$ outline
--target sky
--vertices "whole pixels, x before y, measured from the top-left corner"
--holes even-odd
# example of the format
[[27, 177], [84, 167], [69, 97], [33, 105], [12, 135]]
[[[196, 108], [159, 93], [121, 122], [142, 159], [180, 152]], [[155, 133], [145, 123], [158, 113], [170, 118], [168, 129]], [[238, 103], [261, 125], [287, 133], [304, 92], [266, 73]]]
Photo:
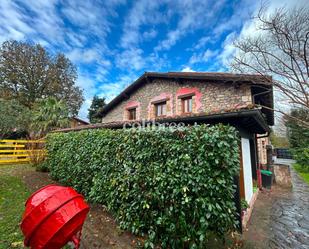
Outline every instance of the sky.
[[[157, 71], [161, 72], [176, 71], [215, 71], [220, 72], [229, 70], [229, 63], [235, 52], [233, 41], [241, 37], [254, 34], [256, 24], [252, 17], [260, 7], [261, 2], [256, 0], [147, 0], [107, 0], [103, 1], [53, 0], [0, 0], [0, 43], [9, 39], [39, 43], [45, 47], [51, 54], [63, 53], [76, 65], [78, 73], [77, 85], [83, 89], [85, 101], [80, 111], [79, 116], [86, 119], [93, 95], [104, 97], [109, 101], [119, 94], [122, 90], [146, 71]], [[308, 3], [308, 0], [267, 0], [269, 13], [280, 7], [291, 8], [298, 4]]]

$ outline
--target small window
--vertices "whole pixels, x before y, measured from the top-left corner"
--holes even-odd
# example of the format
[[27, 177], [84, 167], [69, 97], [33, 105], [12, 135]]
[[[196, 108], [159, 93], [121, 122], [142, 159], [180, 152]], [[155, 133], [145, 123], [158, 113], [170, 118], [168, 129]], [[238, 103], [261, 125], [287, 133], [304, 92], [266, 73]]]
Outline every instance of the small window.
[[155, 104], [155, 111], [156, 117], [163, 116], [167, 115], [166, 114], [166, 101], [164, 102], [162, 102]]
[[136, 120], [136, 108], [131, 108], [133, 109], [129, 109], [128, 112], [128, 116], [129, 120]]
[[185, 113], [191, 113], [192, 111], [192, 96], [184, 98], [181, 99], [182, 103], [182, 112]]

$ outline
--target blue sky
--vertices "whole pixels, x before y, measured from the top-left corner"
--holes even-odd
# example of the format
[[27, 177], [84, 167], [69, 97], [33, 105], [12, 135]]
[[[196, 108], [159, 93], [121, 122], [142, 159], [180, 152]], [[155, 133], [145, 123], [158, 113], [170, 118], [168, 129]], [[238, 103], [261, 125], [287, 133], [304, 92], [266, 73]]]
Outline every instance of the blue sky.
[[[51, 53], [62, 52], [78, 67], [78, 77], [77, 84], [84, 89], [85, 102], [82, 107], [79, 115], [85, 119], [93, 95], [103, 96], [110, 100], [145, 71], [227, 71], [229, 60], [235, 52], [232, 42], [240, 36], [254, 33], [254, 21], [250, 18], [258, 9], [260, 2], [255, 0], [202, 0], [198, 1], [190, 0], [169, 0], [135, 1], [117, 0], [103, 1], [37, 0], [19, 1], [1, 0], [0, 7], [0, 43], [8, 39], [25, 40], [41, 44], [48, 49]], [[269, 0], [269, 11], [284, 5], [290, 7], [297, 1], [291, 0]], [[304, 2], [307, 0], [298, 0]]]

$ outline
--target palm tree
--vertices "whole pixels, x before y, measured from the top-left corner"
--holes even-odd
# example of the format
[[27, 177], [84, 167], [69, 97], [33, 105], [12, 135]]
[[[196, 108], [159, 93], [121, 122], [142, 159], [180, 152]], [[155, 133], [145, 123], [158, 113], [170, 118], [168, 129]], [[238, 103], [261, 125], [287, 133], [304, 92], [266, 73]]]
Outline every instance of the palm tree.
[[62, 128], [68, 126], [69, 122], [69, 112], [67, 107], [64, 101], [60, 100], [60, 101], [53, 97], [49, 97], [49, 98], [42, 100], [38, 102], [33, 113], [32, 125], [31, 126], [36, 135], [40, 136], [44, 136], [49, 132], [57, 128]]

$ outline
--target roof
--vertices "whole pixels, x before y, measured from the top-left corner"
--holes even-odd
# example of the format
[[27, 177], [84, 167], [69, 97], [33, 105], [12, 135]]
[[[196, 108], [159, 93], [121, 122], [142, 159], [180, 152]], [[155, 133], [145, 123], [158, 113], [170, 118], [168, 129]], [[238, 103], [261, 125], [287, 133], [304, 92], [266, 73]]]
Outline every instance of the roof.
[[52, 132], [63, 132], [78, 131], [88, 129], [94, 129], [107, 128], [116, 129], [123, 128], [125, 124], [127, 128], [131, 127], [138, 124], [144, 124], [163, 123], [169, 123], [173, 122], [177, 123], [182, 122], [186, 124], [203, 123], [213, 124], [218, 123], [229, 124], [237, 127], [246, 127], [247, 130], [253, 133], [263, 134], [270, 131], [269, 127], [264, 119], [260, 109], [252, 108], [245, 108], [230, 110], [220, 110], [219, 112], [207, 113], [199, 113], [192, 115], [180, 115], [171, 117], [167, 117], [154, 120], [123, 121], [119, 121], [93, 124], [80, 126], [75, 128], [66, 128], [57, 130]]
[[79, 122], [85, 124], [83, 125], [87, 125], [90, 123], [86, 121], [81, 119], [82, 118], [80, 118], [76, 116], [72, 116], [71, 119], [73, 119]]
[[[165, 73], [153, 72], [146, 72], [125, 89], [102, 109], [98, 114], [102, 117], [121, 102], [126, 99], [135, 91], [142, 85], [155, 79], [169, 79], [176, 80], [180, 82], [183, 80], [199, 80], [203, 81], [220, 83], [243, 84], [259, 85], [271, 90], [267, 96], [268, 100], [263, 102], [270, 108], [273, 109], [272, 81], [272, 77], [267, 75], [247, 74], [222, 73], [218, 72], [169, 72]], [[269, 125], [273, 125], [274, 121], [274, 116], [272, 111], [268, 110], [267, 116]]]

